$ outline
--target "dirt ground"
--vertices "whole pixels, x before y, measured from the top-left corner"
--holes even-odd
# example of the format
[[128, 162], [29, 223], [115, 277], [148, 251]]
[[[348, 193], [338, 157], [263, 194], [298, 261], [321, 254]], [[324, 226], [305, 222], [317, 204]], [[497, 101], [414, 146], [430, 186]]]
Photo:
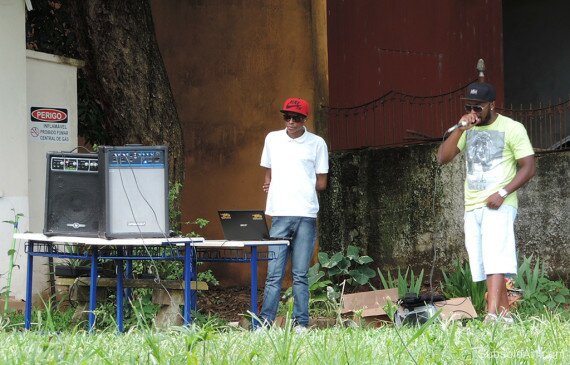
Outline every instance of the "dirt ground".
[[[210, 286], [209, 290], [199, 292], [197, 300], [198, 311], [202, 314], [215, 316], [221, 319], [232, 322], [240, 320], [240, 315], [246, 313], [250, 308], [250, 289], [246, 287], [222, 288]], [[262, 293], [261, 289], [258, 293], [258, 308], [260, 308], [262, 303]]]

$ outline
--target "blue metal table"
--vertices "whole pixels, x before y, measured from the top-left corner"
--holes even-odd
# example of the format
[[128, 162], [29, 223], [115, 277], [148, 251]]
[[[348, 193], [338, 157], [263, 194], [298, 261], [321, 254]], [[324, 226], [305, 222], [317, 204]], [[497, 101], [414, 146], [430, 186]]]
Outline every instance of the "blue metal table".
[[14, 234], [15, 239], [26, 240], [27, 265], [26, 284], [25, 329], [29, 329], [31, 325], [33, 266], [33, 260], [34, 256], [70, 259], [80, 259], [90, 261], [90, 268], [89, 331], [93, 329], [95, 322], [96, 294], [97, 282], [97, 266], [98, 260], [106, 259], [115, 261], [117, 265], [117, 322], [119, 331], [123, 332], [123, 324], [124, 274], [123, 261], [127, 261], [127, 273], [129, 273], [132, 260], [175, 260], [182, 261], [184, 266], [184, 323], [189, 324], [191, 320], [191, 283], [194, 273], [194, 245], [204, 241], [202, 237], [116, 239], [111, 240], [87, 237], [48, 236], [32, 233]]
[[[274, 258], [267, 252], [259, 252], [258, 248], [263, 247], [268, 247], [274, 245], [289, 245], [289, 240], [272, 240], [250, 241], [209, 240], [205, 241], [196, 245], [197, 261], [204, 262], [221, 262], [244, 263], [250, 263], [250, 310], [254, 315], [258, 315], [257, 302], [258, 298], [257, 291], [258, 286], [257, 271], [259, 261], [266, 261]], [[246, 248], [250, 248], [249, 253]]]
[[34, 256], [89, 260], [91, 264], [89, 304], [89, 331], [93, 329], [95, 322], [97, 275], [97, 264], [99, 260], [115, 260], [117, 269], [117, 323], [119, 332], [123, 332], [124, 266], [125, 261], [127, 277], [132, 273], [132, 260], [175, 260], [182, 261], [184, 266], [184, 325], [191, 323], [192, 302], [195, 308], [195, 291], [191, 289], [191, 281], [196, 275], [195, 265], [197, 261], [212, 262], [250, 263], [251, 275], [251, 295], [250, 308], [252, 313], [257, 315], [257, 269], [259, 261], [272, 259], [267, 252], [258, 252], [259, 247], [274, 245], [289, 245], [289, 240], [252, 241], [205, 240], [200, 237], [152, 238], [115, 239], [111, 240], [87, 237], [48, 236], [34, 233], [16, 233], [13, 238], [27, 241], [26, 248], [27, 260], [25, 323], [25, 329], [31, 329], [33, 262]]

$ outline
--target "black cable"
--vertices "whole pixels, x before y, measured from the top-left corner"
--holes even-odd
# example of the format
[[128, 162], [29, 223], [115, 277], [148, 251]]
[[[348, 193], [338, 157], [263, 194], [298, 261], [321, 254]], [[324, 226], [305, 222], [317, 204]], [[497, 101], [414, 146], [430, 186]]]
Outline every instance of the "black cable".
[[[434, 234], [432, 234], [432, 249], [433, 255], [429, 278], [430, 305], [433, 305], [434, 301], [433, 278], [434, 271], [437, 258], [437, 249], [434, 235], [436, 230], [435, 229], [436, 223], [434, 220]], [[434, 178], [432, 200], [432, 217], [436, 220], [435, 209], [435, 204], [437, 193], [437, 181], [440, 170], [440, 166], [438, 163], [434, 173]], [[394, 326], [397, 334], [402, 344], [410, 357], [415, 364], [417, 363], [402, 338], [396, 326]], [[447, 134], [447, 130], [443, 135], [442, 142], [444, 141]], [[397, 315], [397, 312], [394, 314]], [[472, 316], [469, 314], [471, 318]]]
[[[441, 169], [441, 165], [437, 162], [436, 167], [434, 174], [433, 183], [432, 206], [432, 217], [434, 217], [434, 234], [432, 234], [432, 247], [433, 255], [429, 278], [429, 288], [431, 297], [430, 300], [430, 304], [433, 304], [433, 298], [434, 294], [433, 285], [433, 276], [436, 262], [437, 258], [437, 250], [435, 236], [436, 229], [437, 223], [436, 217], [435, 204], [437, 193], [437, 182]], [[446, 131], [442, 138], [442, 143], [443, 143], [448, 132]]]
[[93, 153], [95, 152], [91, 150], [84, 146], [77, 146], [70, 151], [66, 151], [65, 153], [72, 153], [77, 150], [79, 150], [79, 148], [83, 148], [87, 153]]
[[[138, 230], [142, 245], [150, 260], [151, 266], [155, 271], [155, 277], [154, 282], [158, 285], [160, 285], [170, 299], [173, 300], [169, 290], [162, 284], [158, 268], [144, 240], [145, 240], [144, 236], [136, 218], [133, 207], [126, 189], [121, 167], [119, 170], [119, 175], [123, 191], [127, 200], [132, 217]], [[141, 190], [135, 172], [127, 156], [126, 161], [133, 178], [136, 188], [140, 195], [151, 210], [158, 227], [163, 236], [166, 240], [166, 242], [171, 243], [165, 229], [161, 225], [158, 219], [156, 212]], [[196, 257], [196, 248], [192, 245], [194, 252], [194, 257]], [[185, 305], [189, 305], [192, 303], [185, 303]], [[197, 265], [193, 266], [197, 268]], [[191, 283], [189, 283], [189, 284], [191, 288]], [[198, 290], [194, 291], [197, 293]], [[197, 299], [197, 294], [196, 295], [196, 301]], [[120, 163], [120, 156], [119, 161]]]

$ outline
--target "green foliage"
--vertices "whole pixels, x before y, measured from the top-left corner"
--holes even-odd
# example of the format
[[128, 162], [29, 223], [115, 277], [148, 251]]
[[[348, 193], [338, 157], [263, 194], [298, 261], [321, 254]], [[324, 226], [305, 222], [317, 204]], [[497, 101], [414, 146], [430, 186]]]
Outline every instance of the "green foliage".
[[359, 254], [360, 248], [355, 246], [349, 245], [345, 254], [341, 252], [334, 253], [331, 257], [327, 252], [319, 252], [318, 257], [318, 262], [315, 266], [324, 273], [323, 277], [332, 282], [337, 290], [344, 281], [350, 287], [356, 287], [364, 285], [370, 285], [370, 280], [376, 276], [376, 272], [368, 266], [373, 262], [372, 258], [366, 255], [360, 256]]
[[[413, 271], [408, 267], [404, 275], [402, 275], [400, 267], [398, 270], [398, 276], [393, 278], [389, 270], [387, 274], [387, 278], [384, 276], [379, 268], [377, 268], [378, 275], [384, 289], [394, 288], [398, 288], [398, 292], [399, 298], [403, 298], [406, 293], [412, 293], [419, 294], [421, 289], [422, 284], [424, 275], [424, 270], [422, 269], [419, 275], [416, 277]], [[411, 277], [408, 280], [408, 275]]]
[[177, 236], [181, 235], [181, 219], [182, 213], [180, 207], [180, 203], [179, 199], [182, 186], [181, 182], [175, 182], [170, 185], [168, 196], [169, 206], [169, 222], [170, 228]]
[[198, 311], [191, 311], [192, 323], [195, 325], [200, 327], [202, 331], [207, 331], [213, 333], [219, 331], [226, 331], [230, 329], [229, 325], [227, 321], [215, 315], [210, 314], [206, 315]]
[[[160, 305], [152, 303], [152, 289], [146, 288], [138, 288], [133, 290], [131, 303], [123, 308], [128, 309], [123, 322], [125, 330], [129, 330], [134, 328], [145, 329], [152, 328], [153, 320], [157, 313]], [[111, 293], [106, 301], [97, 304], [95, 312], [96, 319], [95, 324], [95, 328], [99, 330], [113, 329], [117, 329], [116, 316], [116, 295]]]
[[[75, 330], [72, 320], [74, 309], [69, 307], [64, 309], [51, 298], [47, 303], [43, 300], [43, 305], [32, 309], [32, 329], [41, 329], [54, 332]], [[4, 313], [0, 318], [0, 329], [7, 331], [21, 331], [24, 323], [24, 312], [11, 310]], [[80, 325], [83, 326], [85, 322]]]
[[570, 291], [563, 282], [550, 280], [545, 273], [538, 257], [533, 267], [532, 262], [532, 255], [529, 257], [524, 257], [522, 262], [518, 269], [518, 274], [515, 280], [515, 285], [523, 291], [523, 296], [522, 301], [518, 305], [517, 310], [520, 314], [535, 315], [546, 311], [565, 313], [564, 306], [570, 304]]
[[453, 271], [449, 274], [442, 270], [443, 279], [442, 288], [443, 293], [447, 298], [462, 297], [470, 297], [475, 310], [479, 313], [484, 313], [486, 307], [485, 303], [486, 281], [477, 282], [473, 282], [469, 264], [466, 262], [462, 262], [456, 259], [453, 263]]
[[[16, 252], [16, 240], [13, 237], [11, 247], [8, 251], [9, 260], [8, 269], [8, 275], [7, 275], [5, 291], [3, 292], [5, 299], [4, 312], [7, 312], [9, 307], [9, 300], [12, 282], [12, 276], [13, 270], [15, 266], [14, 261], [15, 260], [14, 256]], [[14, 209], [11, 209], [14, 215], [14, 219], [11, 221], [3, 221], [3, 223], [7, 223], [13, 225], [13, 233], [16, 233], [18, 230], [18, 226], [20, 218], [23, 217], [23, 213], [16, 213]]]
[[[217, 286], [220, 284], [219, 282], [214, 275], [211, 269], [207, 269], [209, 270], [198, 272], [197, 276], [197, 280], [205, 282], [212, 285]], [[198, 263], [198, 265], [202, 264], [203, 263]]]
[[515, 279], [515, 285], [523, 291], [523, 297], [527, 299], [532, 297], [539, 292], [539, 279], [543, 278], [545, 277], [543, 268], [541, 268], [540, 261], [541, 260], [537, 259], [533, 269], [531, 266], [532, 256], [528, 257], [524, 257], [522, 262], [518, 269], [517, 277]]
[[[180, 182], [176, 182], [170, 185], [168, 197], [169, 201], [169, 224], [174, 234], [178, 236], [182, 236], [182, 230], [181, 232], [182, 225], [196, 225], [199, 229], [203, 229], [209, 222], [208, 220], [201, 218], [197, 218], [193, 221], [181, 222], [181, 217], [182, 215], [180, 207], [180, 193], [182, 188], [182, 184]], [[186, 234], [187, 237], [197, 237], [200, 235], [192, 230], [190, 233]]]
[[[61, 264], [67, 266], [74, 268], [81, 267], [90, 267], [91, 262], [87, 259], [67, 258], [61, 260]], [[85, 249], [86, 248], [82, 247], [65, 243], [63, 246], [65, 253], [71, 255], [81, 255]]]
[[[318, 262], [309, 268], [308, 276], [310, 297], [309, 302], [309, 311], [312, 316], [330, 316], [338, 314], [340, 307], [340, 297], [345, 285], [347, 285], [351, 288], [369, 284], [372, 288], [370, 281], [376, 274], [368, 265], [374, 261], [371, 257], [359, 254], [360, 249], [355, 246], [348, 246], [346, 253], [338, 252], [330, 256], [325, 252], [319, 252], [318, 257]], [[286, 299], [292, 296], [292, 288], [288, 288], [283, 297]], [[282, 305], [278, 311], [282, 314], [285, 309]]]
[[383, 305], [383, 310], [385, 311], [389, 318], [393, 320], [398, 309], [398, 305], [391, 300], [386, 300], [384, 307]]
[[207, 322], [157, 331], [141, 327], [133, 328], [123, 335], [118, 335], [115, 328], [87, 333], [85, 325], [80, 328], [67, 328], [55, 333], [34, 324], [32, 331], [14, 330], [1, 331], [0, 363], [5, 364], [415, 364], [567, 364], [570, 358], [568, 343], [570, 336], [570, 322], [562, 319], [560, 315], [549, 314], [517, 321], [509, 326], [498, 323], [484, 323], [480, 321], [456, 321], [425, 324], [420, 327], [410, 326], [397, 327], [388, 325], [379, 329], [334, 327], [322, 330], [316, 328], [302, 334], [297, 334], [288, 327], [283, 328], [276, 326], [258, 331], [247, 331], [222, 327]]

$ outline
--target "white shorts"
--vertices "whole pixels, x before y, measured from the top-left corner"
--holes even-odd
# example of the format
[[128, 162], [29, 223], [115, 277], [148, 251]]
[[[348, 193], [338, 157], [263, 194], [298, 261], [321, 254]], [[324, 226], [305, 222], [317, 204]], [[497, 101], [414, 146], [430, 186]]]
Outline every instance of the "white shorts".
[[502, 204], [500, 208], [496, 210], [485, 207], [466, 212], [464, 216], [465, 243], [469, 258], [470, 267], [472, 276], [474, 282], [485, 280], [487, 275], [494, 274], [517, 274], [517, 268], [516, 249], [514, 231], [514, 221], [517, 214], [517, 209], [509, 205]]

